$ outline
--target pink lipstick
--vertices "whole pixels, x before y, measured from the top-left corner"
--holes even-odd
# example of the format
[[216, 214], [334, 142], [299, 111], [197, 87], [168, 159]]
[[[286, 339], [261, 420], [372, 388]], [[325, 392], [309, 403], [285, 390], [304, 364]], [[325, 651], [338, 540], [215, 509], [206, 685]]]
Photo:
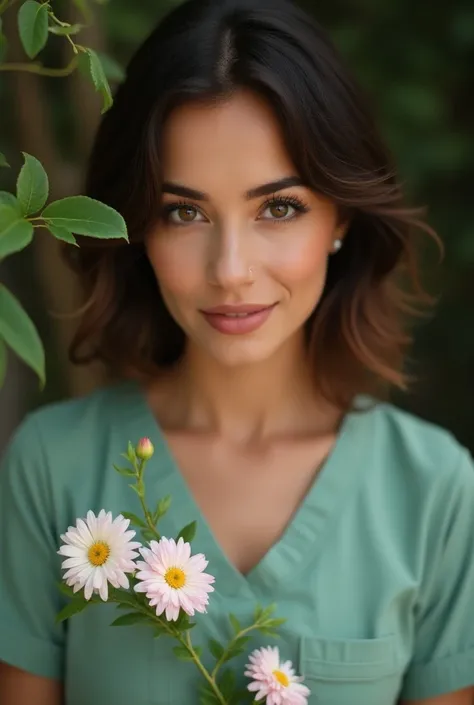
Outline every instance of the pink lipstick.
[[201, 311], [208, 323], [216, 330], [224, 334], [231, 335], [240, 335], [253, 332], [262, 326], [270, 316], [276, 304], [269, 305], [265, 304], [244, 304], [240, 305], [223, 305]]

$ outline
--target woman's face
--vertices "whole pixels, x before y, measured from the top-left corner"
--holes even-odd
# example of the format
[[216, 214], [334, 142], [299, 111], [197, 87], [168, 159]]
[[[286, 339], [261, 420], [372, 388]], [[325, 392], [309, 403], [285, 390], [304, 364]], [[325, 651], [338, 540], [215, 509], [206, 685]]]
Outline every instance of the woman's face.
[[325, 284], [327, 261], [336, 240], [342, 236], [335, 206], [331, 202], [302, 185], [284, 144], [279, 126], [271, 110], [260, 98], [249, 92], [240, 92], [226, 102], [215, 106], [188, 104], [174, 110], [165, 126], [163, 137], [163, 202], [162, 215], [147, 239], [147, 252], [169, 312], [188, 337], [188, 342], [224, 365], [233, 366], [265, 361], [290, 341], [301, 341], [302, 327], [319, 302]]

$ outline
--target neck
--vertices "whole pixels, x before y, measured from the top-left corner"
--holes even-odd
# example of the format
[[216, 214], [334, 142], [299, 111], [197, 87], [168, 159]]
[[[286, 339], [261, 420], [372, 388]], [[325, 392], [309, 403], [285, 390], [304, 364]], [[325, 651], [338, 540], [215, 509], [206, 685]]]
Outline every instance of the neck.
[[258, 442], [276, 435], [285, 435], [333, 432], [340, 418], [339, 412], [316, 395], [314, 388], [314, 373], [309, 362], [302, 336], [298, 336], [288, 342], [270, 358], [258, 363], [233, 367], [221, 365], [194, 346], [189, 345], [182, 360], [165, 382], [157, 383], [155, 393], [151, 390], [151, 404], [157, 409], [160, 420], [165, 426], [213, 432], [236, 441], [249, 443]]

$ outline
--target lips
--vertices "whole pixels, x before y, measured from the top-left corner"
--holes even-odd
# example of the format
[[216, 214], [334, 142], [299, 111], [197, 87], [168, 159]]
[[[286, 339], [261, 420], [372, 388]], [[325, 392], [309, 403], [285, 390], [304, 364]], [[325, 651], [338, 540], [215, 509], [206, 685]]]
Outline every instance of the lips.
[[252, 332], [261, 327], [269, 317], [275, 308], [276, 304], [269, 305], [265, 304], [243, 304], [241, 305], [223, 305], [202, 311], [202, 315], [213, 328], [221, 333], [229, 335], [240, 335]]
[[242, 315], [253, 314], [271, 307], [273, 305], [263, 304], [242, 304], [240, 305], [222, 305], [210, 309], [206, 309], [203, 313], [214, 315]]

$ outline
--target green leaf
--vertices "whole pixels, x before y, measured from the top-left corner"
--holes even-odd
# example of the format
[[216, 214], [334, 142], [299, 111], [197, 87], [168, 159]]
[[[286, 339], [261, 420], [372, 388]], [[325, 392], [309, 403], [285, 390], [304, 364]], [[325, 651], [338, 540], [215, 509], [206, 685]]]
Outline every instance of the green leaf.
[[224, 664], [244, 652], [246, 645], [250, 641], [250, 637], [242, 637], [235, 642], [227, 651], [223, 660], [222, 658]]
[[49, 184], [47, 175], [40, 161], [34, 157], [24, 152], [23, 154], [25, 161], [17, 179], [17, 197], [24, 215], [29, 216], [41, 210], [46, 202], [49, 192]]
[[79, 246], [73, 234], [65, 228], [58, 226], [49, 225], [48, 228], [49, 232], [57, 239], [65, 242], [72, 245]]
[[227, 669], [222, 675], [219, 681], [219, 686], [222, 694], [228, 703], [230, 701], [233, 695], [235, 695], [236, 683], [236, 676], [234, 671]]
[[260, 620], [258, 621], [267, 621], [276, 610], [278, 606], [274, 603], [273, 603], [261, 611]]
[[243, 630], [239, 621], [235, 615], [231, 613], [230, 615], [229, 613], [229, 619], [231, 623], [233, 629], [236, 634]]
[[142, 495], [140, 489], [135, 485], [130, 484], [129, 487], [141, 498]]
[[100, 59], [96, 52], [90, 48], [86, 48], [79, 56], [78, 65], [81, 72], [90, 77], [97, 92], [101, 93], [103, 100], [103, 107], [101, 112], [104, 113], [110, 108], [113, 103], [112, 95], [109, 83]]
[[195, 536], [197, 527], [197, 523], [198, 522], [194, 521], [184, 527], [180, 532], [176, 540], [177, 542], [181, 537], [186, 542], [191, 542]]
[[8, 346], [28, 365], [37, 373], [43, 387], [45, 382], [45, 359], [43, 346], [36, 328], [17, 299], [8, 291], [4, 285], [0, 284], [0, 335]]
[[51, 225], [58, 226], [76, 234], [104, 239], [115, 238], [122, 238], [128, 240], [126, 224], [122, 216], [115, 210], [100, 202], [85, 196], [72, 196], [54, 202], [48, 205], [41, 215], [46, 222], [47, 228]]
[[71, 599], [78, 599], [78, 594], [73, 592], [73, 588], [69, 586], [65, 583], [63, 582], [59, 582], [58, 585], [59, 591], [63, 594]]
[[154, 540], [158, 540], [156, 535], [151, 529], [147, 528], [146, 528], [141, 531], [141, 532], [144, 539], [148, 541]]
[[130, 610], [130, 608], [136, 606], [128, 603], [119, 603], [117, 604], [116, 605], [116, 609], [119, 610]]
[[279, 638], [280, 636], [277, 632], [272, 629], [265, 627], [261, 626], [263, 627], [258, 627], [258, 631], [259, 630], [261, 634], [274, 638]]
[[0, 260], [11, 254], [19, 251], [23, 249], [31, 243], [33, 237], [34, 231], [33, 225], [22, 217], [16, 208], [5, 205], [0, 205]]
[[232, 646], [231, 651], [238, 650], [240, 651], [244, 649], [247, 645], [251, 639], [251, 637], [249, 636], [242, 636], [235, 640], [235, 641]]
[[127, 468], [123, 468], [115, 464], [113, 464], [114, 469], [121, 475], [127, 477], [135, 477], [135, 472]]
[[122, 66], [114, 59], [108, 55], [102, 53], [98, 53], [103, 69], [108, 80], [116, 82], [122, 82], [125, 78], [125, 72]]
[[188, 631], [196, 626], [196, 623], [191, 623], [188, 615], [182, 609], [179, 614], [178, 618], [175, 622], [174, 625], [179, 632]]
[[135, 612], [122, 615], [114, 620], [111, 624], [111, 626], [128, 626], [141, 623], [142, 624], [149, 622], [149, 617], [141, 613]]
[[[5, 156], [1, 151], [0, 153], [0, 167], [8, 167], [10, 166]], [[2, 59], [1, 52], [1, 44], [3, 35], [0, 34], [0, 63]]]
[[[173, 652], [178, 659], [184, 661], [193, 661], [193, 657], [189, 653], [187, 649], [183, 645], [178, 645], [173, 648]], [[196, 654], [200, 657], [203, 650], [199, 647], [193, 647]]]
[[209, 649], [211, 653], [216, 660], [220, 660], [223, 655], [224, 655], [225, 649], [217, 640], [213, 639], [209, 639], [208, 643]]
[[7, 362], [7, 348], [3, 340], [0, 337], [0, 390], [3, 385], [6, 376]]
[[83, 599], [75, 599], [70, 602], [60, 611], [56, 617], [56, 622], [61, 622], [83, 611], [89, 604], [86, 600], [82, 598]]
[[21, 214], [21, 210], [20, 205], [16, 197], [12, 194], [8, 192], [4, 191], [0, 191], [0, 206], [5, 205], [10, 206], [14, 208]]
[[54, 25], [49, 27], [49, 32], [55, 35], [62, 36], [66, 36], [75, 35], [83, 29], [84, 25], [80, 24], [74, 24], [65, 26]]
[[268, 620], [265, 625], [271, 628], [277, 628], [282, 625], [286, 623], [287, 619], [285, 618], [277, 618], [269, 620]]
[[18, 25], [20, 38], [26, 53], [32, 60], [44, 47], [47, 41], [48, 35], [48, 3], [41, 4], [32, 0], [27, 0], [21, 7], [18, 14]]
[[121, 512], [122, 516], [126, 519], [130, 520], [130, 522], [134, 525], [142, 528], [146, 528], [147, 526], [143, 520], [133, 513], [129, 512]]
[[158, 501], [156, 510], [153, 516], [153, 520], [156, 525], [159, 519], [163, 517], [167, 512], [170, 507], [172, 498], [170, 494]]
[[133, 465], [136, 461], [137, 459], [136, 456], [136, 452], [134, 447], [130, 440], [128, 443], [127, 449], [127, 453], [126, 456]]
[[203, 683], [205, 684], [200, 684], [199, 689], [199, 699], [200, 705], [220, 705], [220, 701], [207, 683]]

